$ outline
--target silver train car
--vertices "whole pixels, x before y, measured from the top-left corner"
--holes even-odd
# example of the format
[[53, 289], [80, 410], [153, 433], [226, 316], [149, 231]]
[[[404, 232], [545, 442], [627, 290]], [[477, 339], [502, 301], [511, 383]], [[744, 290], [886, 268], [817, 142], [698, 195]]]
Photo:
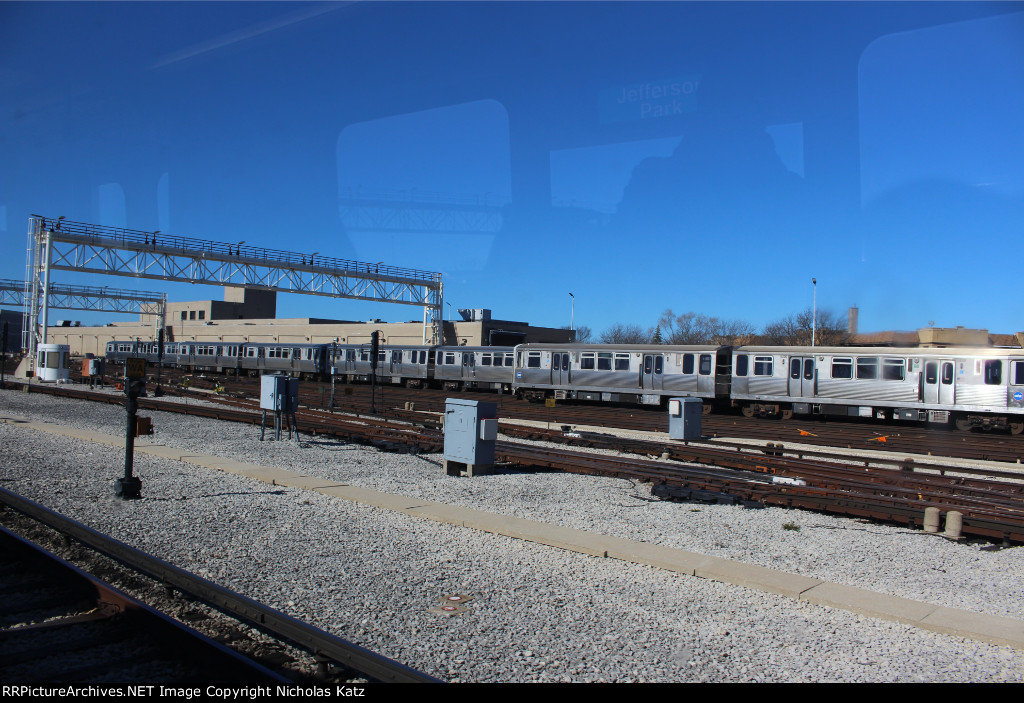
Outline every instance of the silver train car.
[[547, 398], [661, 405], [671, 397], [698, 397], [704, 400], [706, 413], [710, 412], [716, 400], [729, 398], [730, 347], [707, 345], [681, 346], [659, 345], [534, 344], [524, 344], [516, 347], [513, 387], [516, 394], [534, 400]]
[[371, 350], [369, 345], [343, 344], [326, 345], [326, 353], [330, 358], [330, 374], [347, 382], [362, 381], [369, 381], [372, 374], [381, 382], [403, 385], [412, 388], [427, 386], [431, 381], [434, 363], [434, 348], [428, 345], [418, 346], [391, 346], [383, 345], [379, 346], [376, 373], [372, 368]]
[[513, 382], [514, 348], [481, 346], [475, 347], [463, 346], [459, 347], [437, 347], [433, 378], [444, 390], [491, 389], [501, 392], [511, 391]]
[[313, 377], [324, 377], [326, 373], [326, 351], [324, 345], [287, 343], [246, 343], [172, 342], [164, 343], [162, 362], [159, 353], [159, 345], [155, 342], [135, 342], [113, 341], [106, 344], [105, 359], [111, 363], [122, 363], [129, 357], [144, 357], [149, 364], [162, 363], [162, 367], [235, 374], [288, 373], [296, 376]]
[[733, 349], [731, 402], [747, 416], [835, 415], [954, 424], [961, 430], [977, 427], [1010, 430], [1014, 435], [1024, 431], [1024, 351], [1008, 349], [927, 348], [792, 347], [750, 346]]

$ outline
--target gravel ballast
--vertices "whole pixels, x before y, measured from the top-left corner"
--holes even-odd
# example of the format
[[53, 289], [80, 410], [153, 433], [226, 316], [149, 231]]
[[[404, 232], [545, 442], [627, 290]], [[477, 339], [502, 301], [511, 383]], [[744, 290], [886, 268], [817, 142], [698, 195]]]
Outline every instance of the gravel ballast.
[[[113, 482], [123, 471], [123, 450], [3, 423], [0, 427], [0, 484], [142, 549], [432, 675], [460, 681], [1024, 681], [1024, 652], [939, 634], [745, 588], [608, 559], [602, 559], [445, 524], [149, 456], [136, 456], [136, 472], [143, 481], [143, 500], [122, 502], [113, 495]], [[649, 486], [624, 480], [545, 472], [510, 471], [471, 479], [444, 476], [440, 456], [388, 453], [323, 438], [260, 443], [258, 427], [148, 411], [155, 423], [155, 438], [137, 440], [297, 471], [351, 485], [541, 521], [740, 561], [944, 606], [1024, 620], [1020, 586], [1024, 552], [1019, 548], [990, 550], [979, 544], [955, 543], [917, 531], [791, 510], [651, 501]], [[1, 390], [0, 413], [124, 436], [124, 408]], [[434, 613], [442, 596], [456, 593], [473, 598], [457, 615]]]

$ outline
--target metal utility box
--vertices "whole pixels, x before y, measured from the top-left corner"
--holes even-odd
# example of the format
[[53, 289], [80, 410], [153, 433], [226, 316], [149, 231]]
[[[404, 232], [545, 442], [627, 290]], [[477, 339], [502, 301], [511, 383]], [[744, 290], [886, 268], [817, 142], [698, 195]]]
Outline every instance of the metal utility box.
[[492, 402], [455, 399], [447, 399], [444, 421], [444, 462], [445, 474], [453, 476], [465, 475], [471, 476], [493, 472], [497, 432], [496, 403]]
[[261, 409], [279, 412], [293, 412], [297, 409], [298, 401], [298, 380], [283, 374], [269, 374], [261, 377], [261, 386], [260, 405]]
[[683, 398], [673, 398], [669, 400], [669, 434], [672, 439], [697, 440], [702, 437], [702, 425], [703, 403], [700, 398], [687, 397]]

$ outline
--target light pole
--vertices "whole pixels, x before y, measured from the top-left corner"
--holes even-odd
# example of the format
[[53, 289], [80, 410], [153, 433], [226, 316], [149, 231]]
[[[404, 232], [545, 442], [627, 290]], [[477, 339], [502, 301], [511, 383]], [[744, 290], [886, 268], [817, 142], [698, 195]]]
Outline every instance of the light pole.
[[812, 283], [814, 292], [813, 295], [812, 322], [812, 347], [815, 346], [816, 336], [816, 278], [812, 278]]
[[571, 291], [569, 294], [571, 299], [571, 316], [570, 331], [574, 331], [574, 295]]

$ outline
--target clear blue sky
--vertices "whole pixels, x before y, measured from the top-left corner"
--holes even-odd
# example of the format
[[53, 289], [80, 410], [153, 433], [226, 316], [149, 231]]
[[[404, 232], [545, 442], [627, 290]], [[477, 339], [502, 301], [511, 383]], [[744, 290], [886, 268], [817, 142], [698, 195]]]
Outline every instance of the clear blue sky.
[[[0, 278], [23, 278], [29, 213], [81, 221], [443, 271], [446, 299], [455, 308], [492, 308], [495, 317], [557, 327], [570, 323], [570, 292], [575, 294], [575, 322], [600, 332], [616, 322], [653, 325], [666, 307], [762, 324], [810, 306], [816, 277], [819, 307], [841, 314], [858, 304], [861, 331], [961, 325], [1005, 332], [1024, 330], [1021, 260], [1024, 253], [1024, 3], [455, 2], [363, 3], [0, 3]], [[418, 309], [281, 295], [278, 315], [422, 320]], [[140, 279], [88, 277], [60, 272], [59, 282], [167, 291], [173, 300], [220, 298], [223, 290]], [[59, 315], [89, 321], [121, 318], [70, 311]]]

